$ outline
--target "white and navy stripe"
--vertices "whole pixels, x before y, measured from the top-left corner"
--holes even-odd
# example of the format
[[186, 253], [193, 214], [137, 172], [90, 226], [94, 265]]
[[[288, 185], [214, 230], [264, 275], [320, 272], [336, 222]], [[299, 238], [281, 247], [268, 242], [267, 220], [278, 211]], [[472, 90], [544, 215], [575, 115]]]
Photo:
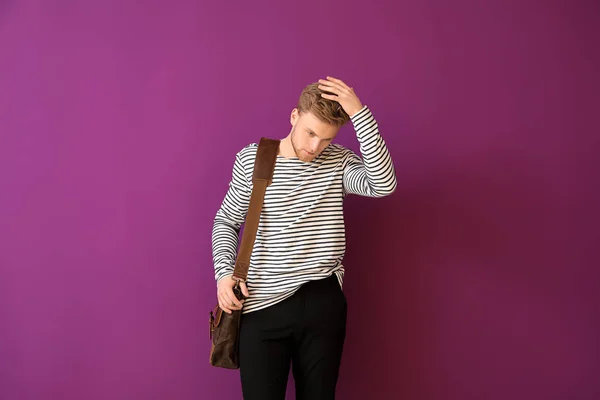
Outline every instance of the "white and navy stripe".
[[[247, 281], [250, 296], [246, 301], [243, 308], [244, 313], [258, 310], [274, 304], [292, 295], [302, 284], [312, 280], [325, 278], [335, 273], [341, 285], [344, 273], [343, 259], [346, 247], [343, 211], [343, 201], [347, 193], [371, 197], [381, 197], [393, 193], [397, 185], [393, 163], [384, 141], [379, 133], [377, 124], [369, 108], [365, 107], [351, 118], [360, 146], [362, 160], [352, 151], [338, 144], [329, 144], [318, 157], [310, 162], [303, 162], [296, 157], [292, 158], [277, 157], [272, 184], [267, 189], [251, 260]], [[246, 216], [252, 188], [252, 177], [257, 144], [253, 143], [245, 147], [236, 155], [228, 191], [214, 220], [212, 243], [215, 277], [217, 281], [223, 277], [232, 274], [238, 246], [240, 228]]]

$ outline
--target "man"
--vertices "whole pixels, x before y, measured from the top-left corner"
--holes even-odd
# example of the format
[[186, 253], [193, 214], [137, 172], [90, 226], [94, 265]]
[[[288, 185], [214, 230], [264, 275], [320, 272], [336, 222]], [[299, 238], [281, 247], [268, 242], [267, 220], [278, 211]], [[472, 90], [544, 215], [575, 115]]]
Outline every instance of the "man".
[[[393, 162], [370, 109], [362, 104], [352, 88], [339, 79], [328, 77], [308, 86], [302, 92], [296, 108], [292, 110], [290, 120], [292, 128], [288, 136], [281, 140], [272, 183], [267, 189], [246, 283], [239, 283], [247, 300], [239, 302], [232, 291], [235, 282], [232, 277], [241, 225], [248, 211], [257, 143], [247, 145], [236, 154], [229, 188], [214, 221], [212, 243], [219, 306], [226, 312], [242, 309], [239, 353], [242, 389], [245, 400], [284, 400], [291, 363], [296, 387], [296, 399], [301, 400], [334, 399], [346, 330], [346, 299], [341, 289], [344, 271], [345, 232], [343, 214], [343, 202], [346, 195], [353, 194], [371, 197], [380, 197], [392, 194], [397, 186]], [[362, 159], [349, 149], [332, 142], [341, 127], [348, 121], [352, 122], [359, 142]]]

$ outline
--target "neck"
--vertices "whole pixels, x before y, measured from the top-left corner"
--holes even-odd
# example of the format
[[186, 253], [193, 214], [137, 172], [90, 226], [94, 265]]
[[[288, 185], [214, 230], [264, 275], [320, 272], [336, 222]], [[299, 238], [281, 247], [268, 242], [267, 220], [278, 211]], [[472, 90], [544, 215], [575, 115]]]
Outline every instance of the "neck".
[[295, 157], [296, 157], [296, 155], [291, 142], [291, 135], [288, 135], [287, 137], [281, 140], [279, 148], [278, 155], [279, 155], [286, 158]]

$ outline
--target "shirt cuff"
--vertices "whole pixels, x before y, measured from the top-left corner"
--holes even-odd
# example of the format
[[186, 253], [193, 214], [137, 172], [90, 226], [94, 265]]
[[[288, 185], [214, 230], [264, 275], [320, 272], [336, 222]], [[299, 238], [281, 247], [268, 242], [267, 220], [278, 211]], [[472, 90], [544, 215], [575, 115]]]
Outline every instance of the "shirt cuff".
[[367, 108], [367, 105], [364, 105], [361, 110], [360, 110], [351, 116], [350, 117], [351, 120], [353, 120], [360, 116]]

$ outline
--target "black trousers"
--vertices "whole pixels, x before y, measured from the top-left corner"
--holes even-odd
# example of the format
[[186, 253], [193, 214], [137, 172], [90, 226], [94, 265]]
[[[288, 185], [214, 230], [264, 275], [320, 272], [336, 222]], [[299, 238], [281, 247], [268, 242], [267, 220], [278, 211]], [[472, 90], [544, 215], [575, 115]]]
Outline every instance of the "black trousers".
[[240, 361], [240, 373], [244, 400], [284, 400], [291, 363], [294, 378], [297, 400], [329, 400], [335, 398], [335, 392], [346, 332], [347, 302], [335, 275], [326, 279], [306, 283], [291, 297], [279, 303], [261, 310], [242, 315], [239, 347]]

